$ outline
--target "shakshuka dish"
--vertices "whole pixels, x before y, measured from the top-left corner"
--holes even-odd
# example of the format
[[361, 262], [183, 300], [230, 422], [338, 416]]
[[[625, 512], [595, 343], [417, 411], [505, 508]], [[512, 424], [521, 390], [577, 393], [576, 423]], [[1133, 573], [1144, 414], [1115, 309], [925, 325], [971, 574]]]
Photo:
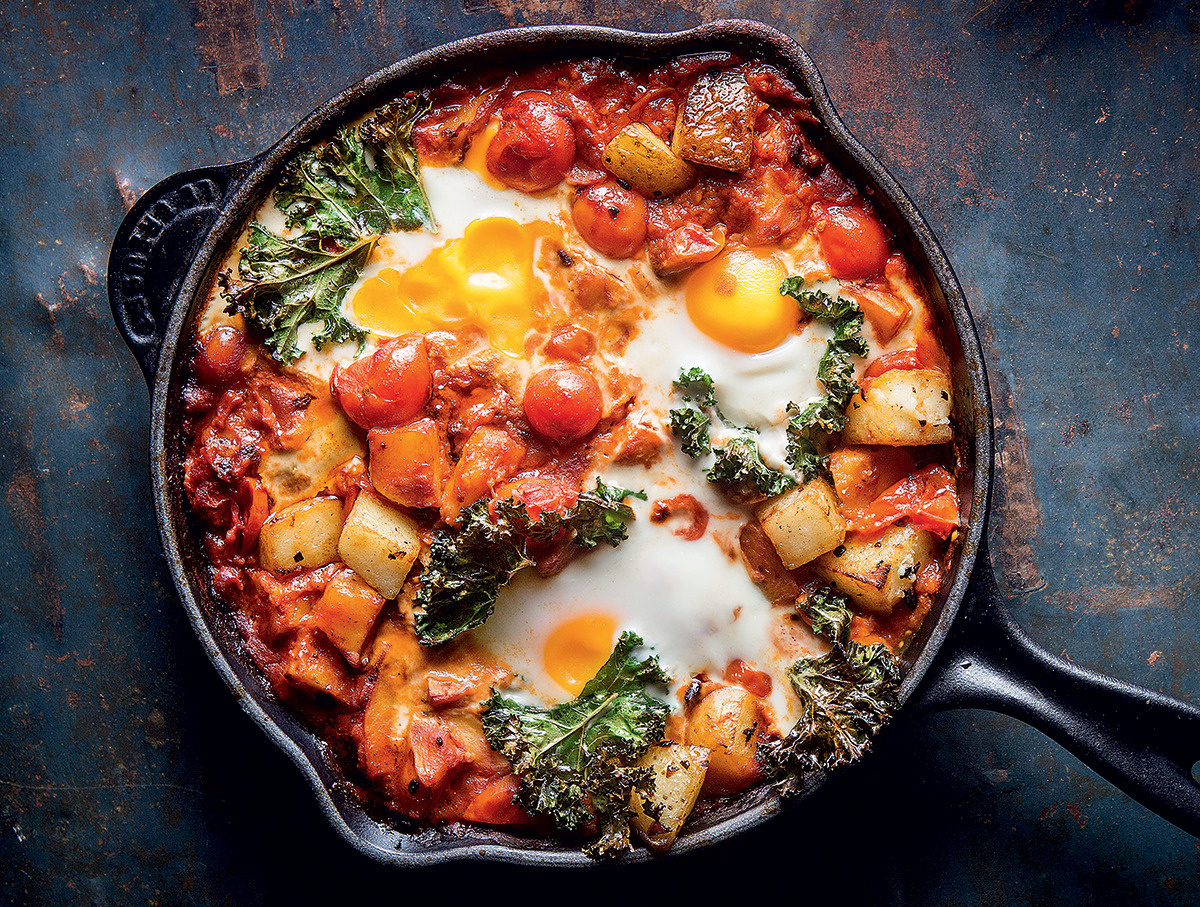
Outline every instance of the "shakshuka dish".
[[959, 535], [958, 461], [949, 360], [927, 295], [863, 188], [833, 167], [818, 144], [810, 101], [772, 65], [711, 53], [646, 64], [590, 59], [467, 75], [397, 97], [292, 158], [229, 255], [197, 320], [184, 390], [186, 496], [209, 557], [212, 590], [238, 623], [250, 658], [282, 699], [327, 742], [340, 771], [372, 810], [405, 826], [472, 823], [574, 842], [600, 857], [640, 846], [668, 849], [692, 813], [767, 783], [788, 794], [861, 754], [896, 706], [902, 655], [937, 595]]

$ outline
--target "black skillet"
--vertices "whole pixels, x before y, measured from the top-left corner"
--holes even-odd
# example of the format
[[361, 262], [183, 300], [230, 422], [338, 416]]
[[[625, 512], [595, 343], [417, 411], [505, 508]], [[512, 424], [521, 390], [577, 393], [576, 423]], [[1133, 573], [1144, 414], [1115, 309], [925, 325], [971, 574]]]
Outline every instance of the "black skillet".
[[[900, 692], [902, 717], [948, 708], [985, 708], [1012, 715], [1041, 730], [1140, 802], [1190, 833], [1200, 836], [1200, 788], [1191, 771], [1200, 754], [1200, 709], [1072, 665], [1039, 649], [1014, 622], [1001, 600], [984, 546], [993, 459], [992, 419], [986, 372], [975, 330], [961, 288], [938, 242], [902, 188], [852, 136], [837, 116], [813, 61], [788, 37], [760, 23], [727, 19], [675, 34], [646, 34], [582, 26], [553, 26], [507, 30], [454, 42], [391, 65], [325, 103], [271, 148], [250, 161], [183, 172], [158, 183], [135, 204], [120, 226], [109, 257], [108, 286], [114, 317], [152, 389], [151, 468], [158, 522], [170, 570], [191, 621], [210, 658], [245, 710], [306, 774], [329, 821], [358, 850], [385, 863], [413, 866], [468, 856], [538, 865], [582, 865], [591, 862], [578, 851], [558, 843], [469, 826], [414, 830], [369, 814], [341, 778], [324, 745], [279, 702], [246, 656], [237, 629], [210, 591], [199, 534], [189, 524], [181, 482], [183, 449], [178, 401], [194, 310], [204, 299], [217, 267], [256, 205], [274, 183], [279, 167], [291, 154], [408, 88], [426, 86], [462, 70], [551, 58], [601, 56], [653, 62], [680, 54], [726, 49], [774, 63], [811, 97], [824, 133], [822, 147], [837, 166], [866, 189], [927, 288], [946, 335], [954, 369], [957, 431], [964, 447], [964, 508], [969, 518], [960, 551], [937, 603], [905, 656], [907, 673]], [[781, 808], [777, 796], [763, 787], [729, 805], [706, 810], [690, 822], [672, 852], [691, 850], [762, 822]]]

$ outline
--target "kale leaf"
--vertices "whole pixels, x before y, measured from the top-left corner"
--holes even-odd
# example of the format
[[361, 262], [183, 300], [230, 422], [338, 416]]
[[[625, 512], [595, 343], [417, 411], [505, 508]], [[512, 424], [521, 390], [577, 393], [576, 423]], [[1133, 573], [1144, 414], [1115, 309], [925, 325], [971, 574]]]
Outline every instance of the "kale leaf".
[[[718, 408], [713, 379], [699, 367], [683, 370], [673, 386], [685, 402], [685, 406], [670, 410], [672, 432], [680, 441], [682, 451], [693, 458], [715, 452], [715, 463], [705, 472], [709, 481], [725, 486], [735, 498], [746, 500], [756, 497], [773, 497], [791, 488], [796, 483], [789, 476], [770, 467], [763, 461], [751, 429], [734, 425]], [[714, 420], [738, 433], [719, 446], [713, 447], [710, 434]]]
[[644, 643], [635, 633], [623, 631], [610, 657], [575, 699], [547, 709], [520, 703], [495, 691], [483, 705], [482, 726], [491, 747], [506, 757], [520, 781], [516, 800], [529, 814], [549, 817], [562, 832], [578, 831], [594, 820], [600, 835], [589, 851], [596, 856], [611, 856], [630, 848], [631, 797], [636, 790], [642, 797], [653, 794], [653, 772], [633, 765], [648, 747], [662, 738], [670, 707], [661, 699], [646, 692], [647, 685], [670, 682], [655, 656], [638, 661], [633, 652]]
[[299, 357], [298, 329], [306, 323], [321, 321], [324, 327], [313, 337], [313, 346], [365, 337], [365, 332], [345, 320], [340, 311], [343, 298], [369, 258], [382, 233], [432, 225], [432, 216], [421, 182], [411, 139], [412, 125], [430, 109], [422, 96], [411, 94], [380, 108], [360, 125], [340, 128], [330, 140], [300, 153], [287, 166], [273, 196], [288, 228], [286, 235], [275, 235], [257, 221], [250, 225], [249, 244], [242, 252], [236, 280], [229, 270], [219, 278], [228, 313], [240, 313], [266, 333], [265, 343], [277, 360], [287, 364]]
[[796, 483], [789, 476], [766, 465], [761, 458], [756, 441], [747, 434], [741, 434], [715, 449], [716, 459], [714, 465], [705, 474], [710, 482], [721, 484], [733, 490], [736, 498], [748, 500], [755, 495], [774, 497], [793, 487]]
[[881, 642], [867, 647], [851, 641], [816, 659], [800, 659], [788, 670], [787, 675], [801, 703], [802, 715], [785, 739], [765, 743], [765, 756], [781, 792], [790, 794], [802, 791], [806, 776], [816, 772], [825, 772], [859, 758], [866, 750], [872, 738], [893, 714], [898, 703], [899, 668], [895, 658]]
[[873, 737], [894, 712], [898, 704], [899, 662], [882, 642], [866, 646], [849, 640], [851, 615], [848, 599], [827, 586], [814, 592], [802, 604], [815, 633], [831, 641], [832, 647], [828, 654], [814, 659], [800, 659], [786, 673], [802, 705], [801, 717], [785, 738], [764, 744], [764, 757], [776, 785], [784, 795], [802, 792], [809, 774], [825, 772], [861, 757]]
[[852, 357], [866, 358], [870, 350], [861, 332], [864, 320], [862, 312], [855, 301], [814, 289], [805, 289], [804, 278], [790, 277], [781, 282], [780, 293], [794, 298], [802, 310], [810, 316], [831, 323], [833, 334], [819, 363], [817, 377], [824, 389], [822, 397], [807, 406], [802, 412], [796, 404], [789, 404], [788, 411], [791, 415], [787, 430], [789, 464], [798, 471], [806, 482], [828, 471], [828, 458], [821, 454], [813, 437], [814, 430], [829, 433], [841, 431], [845, 425], [845, 409], [857, 388]]
[[581, 492], [575, 505], [564, 514], [547, 511], [534, 521], [523, 503], [513, 498], [496, 501], [483, 498], [461, 512], [456, 527], [435, 532], [414, 601], [414, 625], [422, 645], [435, 645], [447, 642], [463, 632], [482, 625], [492, 613], [501, 587], [508, 583], [519, 570], [533, 564], [526, 546], [530, 540], [550, 541], [569, 531], [571, 544], [582, 550], [591, 550], [602, 542], [616, 548], [627, 537], [626, 522], [633, 518], [633, 511], [624, 501], [630, 497], [647, 498], [644, 492], [608, 486], [598, 479], [594, 490]]
[[526, 554], [525, 534], [528, 518], [524, 505], [511, 499], [496, 502], [483, 498], [462, 511], [454, 530], [442, 529], [435, 533], [415, 598], [414, 623], [419, 640], [424, 646], [445, 643], [463, 632], [483, 624], [493, 611], [500, 588], [508, 582], [518, 570], [533, 563]]

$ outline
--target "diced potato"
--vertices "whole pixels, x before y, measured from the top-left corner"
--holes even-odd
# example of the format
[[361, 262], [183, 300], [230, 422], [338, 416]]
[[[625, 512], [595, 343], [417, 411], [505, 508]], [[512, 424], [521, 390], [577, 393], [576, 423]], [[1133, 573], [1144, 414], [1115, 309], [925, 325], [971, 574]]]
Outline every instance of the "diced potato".
[[859, 607], [879, 614], [890, 614], [913, 586], [920, 567], [931, 559], [937, 546], [936, 537], [930, 532], [904, 525], [889, 527], [880, 537], [864, 539], [852, 534], [842, 548], [822, 556], [813, 563], [813, 570], [851, 598]]
[[271, 515], [263, 524], [258, 541], [259, 562], [262, 567], [273, 572], [284, 572], [298, 568], [316, 568], [330, 563], [338, 559], [338, 538], [342, 528], [342, 501], [334, 496], [321, 496], [284, 508]]
[[757, 777], [758, 769], [756, 764], [758, 711], [756, 698], [742, 687], [728, 686], [716, 689], [698, 702], [689, 715], [685, 737], [688, 744], [708, 748], [708, 769], [704, 786], [707, 791], [729, 793], [744, 789]]
[[351, 570], [338, 573], [329, 583], [312, 611], [313, 624], [342, 654], [350, 664], [357, 666], [361, 663], [362, 649], [377, 617], [385, 604], [385, 599], [372, 587]]
[[705, 75], [693, 86], [679, 110], [672, 138], [672, 150], [685, 160], [734, 172], [744, 172], [749, 166], [753, 149], [756, 96], [740, 73], [725, 72], [718, 75]]
[[401, 427], [372, 429], [369, 433], [370, 457], [369, 474], [374, 487], [380, 494], [399, 505], [414, 508], [440, 507], [443, 487], [450, 471], [446, 443], [436, 423], [431, 419], [422, 419]]
[[327, 694], [344, 703], [349, 703], [354, 697], [354, 686], [347, 675], [344, 664], [336, 654], [324, 647], [313, 633], [302, 633], [297, 638], [288, 652], [284, 665], [284, 676], [294, 687], [307, 694]]
[[876, 341], [881, 344], [888, 344], [909, 320], [913, 311], [910, 303], [888, 292], [875, 289], [859, 287], [848, 291], [847, 295], [852, 296], [862, 310], [866, 320], [874, 332]]
[[757, 510], [758, 519], [786, 567], [794, 569], [839, 546], [845, 538], [847, 524], [839, 511], [835, 492], [828, 482], [821, 478], [816, 478], [802, 486], [792, 489], [780, 496], [763, 503]]
[[604, 157], [605, 166], [615, 176], [624, 180], [644, 195], [655, 198], [669, 196], [689, 186], [696, 178], [696, 169], [677, 154], [644, 124], [636, 123], [624, 128], [606, 147]]
[[331, 473], [340, 466], [356, 456], [364, 456], [366, 451], [358, 429], [335, 407], [315, 404], [308, 409], [314, 418], [314, 428], [296, 450], [269, 450], [264, 453], [259, 466], [259, 475], [277, 509], [312, 497], [324, 489]]
[[[652, 745], [637, 763], [653, 770], [655, 783], [653, 797], [643, 798], [635, 794], [632, 803], [635, 813], [630, 824], [652, 849], [663, 851], [670, 847], [698, 799], [708, 769], [707, 750], [701, 747], [670, 743], [666, 745]], [[643, 810], [647, 803], [659, 809], [659, 819], [654, 819]]]
[[398, 595], [410, 570], [418, 555], [420, 546], [417, 524], [403, 512], [370, 493], [361, 492], [345, 522], [337, 548], [343, 562], [361, 576], [385, 599], [393, 599]]
[[940, 371], [924, 369], [905, 370], [894, 369], [874, 378], [865, 390], [861, 390], [852, 397], [847, 410], [847, 423], [841, 435], [845, 443], [911, 446], [946, 443], [952, 439], [951, 420], [952, 390], [949, 377]]
[[525, 446], [509, 432], [493, 426], [485, 425], [476, 429], [467, 440], [444, 488], [441, 512], [443, 519], [450, 524], [456, 523], [460, 508], [466, 507], [488, 494], [515, 472], [526, 451]]

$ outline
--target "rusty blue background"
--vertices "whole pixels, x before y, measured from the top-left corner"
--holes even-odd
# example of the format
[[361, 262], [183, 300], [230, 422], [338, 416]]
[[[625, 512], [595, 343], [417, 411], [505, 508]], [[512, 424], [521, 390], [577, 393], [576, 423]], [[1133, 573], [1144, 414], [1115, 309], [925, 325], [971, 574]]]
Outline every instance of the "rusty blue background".
[[160, 3], [7, 1], [0, 10], [1, 61], [0, 219], [0, 477], [5, 488], [0, 533], [0, 900], [4, 903], [267, 903], [354, 899], [575, 898], [588, 889], [645, 898], [702, 878], [709, 897], [840, 899], [894, 905], [1087, 903], [1188, 905], [1200, 903], [1200, 843], [1147, 812], [1027, 726], [987, 712], [957, 712], [907, 722], [871, 759], [800, 809], [724, 846], [648, 869], [602, 869], [583, 878], [486, 865], [394, 872], [360, 859], [324, 823], [297, 772], [244, 717], [193, 639], [160, 554], [147, 474], [148, 398], [138, 369], [112, 326], [104, 288], [107, 248], [125, 208], [156, 180], [183, 169], [253, 156], [329, 95], [388, 62], [449, 39], [508, 25], [573, 21], [668, 31], [729, 14], [761, 18], [798, 39], [816, 61], [846, 122], [904, 184], [943, 241], [979, 322], [995, 394], [1000, 463], [992, 552], [1015, 615], [1048, 650], [1129, 681], [1200, 702], [1200, 526], [1199, 481], [1200, 221], [1200, 10], [1195, 3], [976, 1], [871, 5], [840, 0], [661, 3], [626, 0], [330, 0], [199, 0]]

